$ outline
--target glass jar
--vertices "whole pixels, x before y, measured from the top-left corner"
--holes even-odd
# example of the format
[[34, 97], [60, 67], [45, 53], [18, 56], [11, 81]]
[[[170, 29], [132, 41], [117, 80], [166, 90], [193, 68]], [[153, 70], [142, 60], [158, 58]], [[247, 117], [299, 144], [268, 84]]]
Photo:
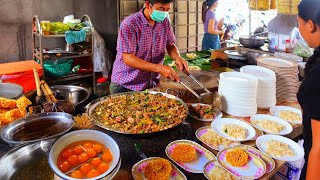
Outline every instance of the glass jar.
[[105, 96], [109, 94], [109, 84], [107, 80], [107, 78], [101, 77], [103, 78], [99, 78], [97, 79], [96, 88], [96, 94], [100, 97], [101, 97]]

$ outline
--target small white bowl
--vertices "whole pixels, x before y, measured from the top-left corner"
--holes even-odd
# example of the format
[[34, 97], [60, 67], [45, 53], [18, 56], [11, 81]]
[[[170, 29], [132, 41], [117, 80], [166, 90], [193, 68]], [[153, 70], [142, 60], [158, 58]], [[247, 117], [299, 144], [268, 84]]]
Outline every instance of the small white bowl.
[[83, 140], [91, 140], [96, 141], [100, 143], [110, 150], [111, 154], [112, 152], [113, 159], [110, 165], [110, 168], [104, 173], [94, 178], [90, 178], [89, 180], [93, 180], [100, 179], [108, 175], [115, 168], [118, 163], [120, 159], [120, 151], [118, 146], [114, 139], [108, 135], [102, 132], [94, 130], [77, 130], [79, 131], [74, 131], [63, 136], [56, 141], [53, 145], [50, 151], [49, 156], [49, 164], [51, 168], [54, 172], [55, 174], [64, 179], [73, 180], [77, 180], [79, 179], [69, 177], [65, 174], [58, 168], [57, 161], [60, 152], [67, 146], [72, 143]]

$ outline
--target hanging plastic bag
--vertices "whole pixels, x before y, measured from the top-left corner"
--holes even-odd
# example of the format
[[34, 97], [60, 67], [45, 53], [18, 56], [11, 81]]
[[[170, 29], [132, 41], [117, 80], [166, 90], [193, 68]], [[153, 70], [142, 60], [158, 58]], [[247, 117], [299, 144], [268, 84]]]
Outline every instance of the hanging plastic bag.
[[313, 55], [313, 49], [308, 46], [308, 45], [301, 35], [298, 28], [295, 27], [292, 32], [291, 34], [291, 38], [294, 39], [295, 43], [294, 53], [302, 57], [304, 57], [308, 58]]
[[93, 56], [94, 60], [94, 72], [102, 72], [103, 76], [103, 77], [107, 78], [111, 73], [112, 65], [112, 53], [106, 48], [104, 39], [101, 36], [96, 30], [93, 31], [94, 39], [94, 52]]

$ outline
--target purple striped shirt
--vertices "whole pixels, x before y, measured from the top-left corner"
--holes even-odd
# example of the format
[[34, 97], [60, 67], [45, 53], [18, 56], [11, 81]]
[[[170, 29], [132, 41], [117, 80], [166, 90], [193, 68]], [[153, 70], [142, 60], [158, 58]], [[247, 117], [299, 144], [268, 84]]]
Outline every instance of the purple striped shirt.
[[111, 81], [119, 85], [131, 90], [138, 91], [153, 87], [160, 77], [160, 74], [151, 72], [148, 72], [133, 68], [125, 64], [123, 58], [123, 53], [128, 53], [135, 54], [135, 56], [146, 61], [156, 64], [163, 64], [166, 47], [168, 44], [172, 44], [176, 41], [168, 19], [167, 18], [162, 22], [156, 22], [154, 26], [151, 26], [141, 10], [138, 12], [129, 16], [121, 22], [120, 29], [118, 34], [117, 47], [117, 54], [116, 59], [113, 66]]

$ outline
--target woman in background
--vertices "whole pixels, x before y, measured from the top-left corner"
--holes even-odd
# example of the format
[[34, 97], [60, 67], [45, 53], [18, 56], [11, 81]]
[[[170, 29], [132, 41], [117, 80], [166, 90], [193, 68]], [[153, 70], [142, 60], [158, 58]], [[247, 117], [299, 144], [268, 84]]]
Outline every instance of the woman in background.
[[220, 35], [224, 34], [224, 30], [220, 30], [223, 23], [219, 22], [216, 17], [215, 11], [218, 5], [218, 0], [206, 0], [203, 5], [202, 12], [202, 18], [204, 22], [204, 32], [205, 32], [202, 43], [202, 50], [216, 49], [220, 49], [221, 48], [220, 39], [219, 35]]
[[300, 86], [299, 91], [297, 96], [302, 109], [303, 115], [303, 131], [304, 141], [305, 159], [305, 163], [301, 173], [300, 179], [305, 180], [319, 180], [320, 178], [320, 106], [320, 4], [319, 0], [302, 0], [298, 7], [299, 11], [298, 17], [299, 29], [300, 32], [305, 41], [308, 43], [309, 47], [315, 48], [314, 54], [308, 61], [306, 65], [305, 72], [305, 76]]

